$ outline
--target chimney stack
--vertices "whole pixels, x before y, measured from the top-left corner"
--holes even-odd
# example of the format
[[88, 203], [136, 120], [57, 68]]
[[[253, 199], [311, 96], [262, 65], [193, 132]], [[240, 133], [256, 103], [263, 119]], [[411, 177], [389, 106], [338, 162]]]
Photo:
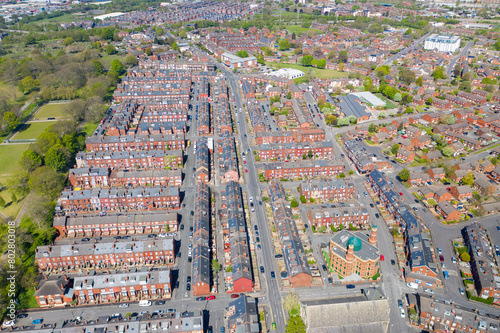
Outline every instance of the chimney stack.
[[354, 259], [354, 253], [353, 255], [354, 250], [354, 246], [353, 244], [349, 244], [348, 249], [347, 255], [346, 256], [346, 260], [349, 261], [353, 261]]
[[372, 230], [369, 239], [369, 244], [376, 246], [377, 244], [377, 227], [375, 224], [372, 228]]

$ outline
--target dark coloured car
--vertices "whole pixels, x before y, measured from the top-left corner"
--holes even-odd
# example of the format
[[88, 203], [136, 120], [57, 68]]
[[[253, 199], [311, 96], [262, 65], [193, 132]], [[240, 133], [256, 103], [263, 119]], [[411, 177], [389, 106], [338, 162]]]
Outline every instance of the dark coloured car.
[[370, 203], [370, 207], [374, 208], [374, 207], [373, 203]]
[[25, 318], [29, 315], [27, 314], [20, 314], [16, 316], [18, 317], [16, 318], [21, 319]]
[[350, 289], [355, 289], [355, 285], [351, 284], [349, 284], [345, 286], [347, 287], [345, 288]]
[[260, 266], [260, 272], [263, 274], [265, 271], [263, 266]]
[[379, 217], [379, 214], [377, 213], [376, 212], [375, 216], [378, 220]]
[[326, 265], [323, 264], [322, 267], [323, 271], [327, 271], [327, 269]]
[[175, 283], [174, 289], [175, 288], [177, 288], [178, 290], [179, 286], [179, 282], [178, 279]]
[[415, 203], [419, 203], [419, 200], [415, 199], [414, 198]]
[[328, 282], [331, 286], [333, 283], [332, 278], [329, 277], [328, 280]]
[[275, 274], [274, 271], [271, 271], [271, 278], [275, 278]]
[[180, 230], [184, 230], [184, 226], [182, 223], [180, 226]]
[[190, 231], [193, 231], [193, 226], [190, 226]]
[[259, 243], [260, 242], [260, 238], [258, 237], [256, 237], [256, 242]]
[[277, 254], [276, 253], [275, 258], [281, 258], [284, 256], [281, 254]]
[[186, 286], [186, 290], [189, 291], [190, 291], [191, 287], [190, 283], [189, 282]]
[[196, 298], [196, 301], [205, 301], [206, 299], [207, 298], [203, 296], [201, 297]]
[[192, 258], [190, 255], [188, 258], [188, 262], [191, 263], [192, 262]]
[[187, 277], [187, 282], [190, 283], [191, 281], [191, 277], [189, 274]]
[[84, 238], [83, 237], [82, 242], [89, 242], [90, 240], [90, 238]]
[[213, 333], [213, 329], [212, 326], [209, 326], [207, 332], [208, 333]]
[[391, 264], [394, 265], [395, 265], [395, 260], [391, 260]]
[[256, 225], [254, 225], [255, 232], [256, 231], [258, 230], [258, 226]]
[[156, 300], [155, 305], [164, 305], [165, 303], [165, 301], [157, 301]]
[[444, 258], [443, 255], [439, 255], [439, 258], [441, 262], [444, 262]]

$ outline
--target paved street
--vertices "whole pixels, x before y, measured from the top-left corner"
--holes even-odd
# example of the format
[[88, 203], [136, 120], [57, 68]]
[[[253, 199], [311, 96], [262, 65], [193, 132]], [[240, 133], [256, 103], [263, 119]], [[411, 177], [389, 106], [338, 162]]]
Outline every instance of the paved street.
[[457, 56], [450, 61], [446, 69], [446, 75], [449, 77], [451, 77], [452, 72], [455, 66], [455, 65], [460, 58], [468, 53], [469, 49], [473, 46], [473, 42], [468, 42]]

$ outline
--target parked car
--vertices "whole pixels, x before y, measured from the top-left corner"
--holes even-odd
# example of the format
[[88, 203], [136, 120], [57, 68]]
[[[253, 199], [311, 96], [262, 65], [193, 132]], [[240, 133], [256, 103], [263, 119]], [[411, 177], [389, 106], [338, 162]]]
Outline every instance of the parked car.
[[262, 274], [266, 271], [264, 271], [264, 267], [262, 266], [260, 266], [260, 271]]
[[376, 212], [375, 216], [378, 220], [379, 217], [379, 214], [377, 213]]
[[464, 295], [465, 293], [464, 289], [461, 287], [459, 287], [459, 291], [461, 295]]
[[231, 298], [239, 298], [240, 295], [238, 294], [231, 294]]
[[439, 255], [439, 258], [441, 262], [444, 262], [444, 258], [443, 255]]
[[18, 314], [17, 317], [18, 319], [22, 319], [27, 317], [29, 315], [24, 313], [22, 314]]
[[398, 302], [398, 306], [401, 310], [403, 307], [403, 303], [401, 299], [399, 299]]
[[405, 318], [405, 313], [404, 309], [400, 309], [400, 314], [402, 318]]
[[203, 296], [199, 297], [198, 298], [197, 296], [196, 301], [205, 301], [207, 298]]
[[155, 305], [164, 305], [165, 303], [165, 301], [157, 301], [156, 300]]
[[355, 289], [355, 285], [351, 284], [349, 284], [345, 286], [347, 287], [345, 288], [350, 289]]
[[274, 271], [271, 271], [271, 278], [275, 278], [275, 274]]
[[391, 265], [395, 265], [395, 260], [391, 260]]
[[437, 250], [439, 254], [442, 254], [442, 249], [438, 247]]
[[323, 264], [322, 267], [323, 271], [327, 271], [327, 269], [326, 265]]
[[332, 278], [329, 277], [328, 280], [328, 282], [331, 286], [333, 283], [333, 282]]
[[186, 286], [186, 290], [189, 291], [190, 291], [191, 287], [190, 283], [189, 282]]
[[127, 303], [123, 303], [119, 305], [119, 308], [125, 308], [129, 307], [129, 304]]
[[386, 260], [385, 259], [384, 255], [380, 255], [380, 260], [382, 261]]
[[33, 326], [34, 325], [37, 324], [41, 324], [43, 323], [43, 319], [39, 318], [40, 319], [36, 319], [32, 321]]
[[212, 295], [210, 296], [209, 297], [208, 295], [207, 300], [215, 300], [216, 298], [216, 296]]

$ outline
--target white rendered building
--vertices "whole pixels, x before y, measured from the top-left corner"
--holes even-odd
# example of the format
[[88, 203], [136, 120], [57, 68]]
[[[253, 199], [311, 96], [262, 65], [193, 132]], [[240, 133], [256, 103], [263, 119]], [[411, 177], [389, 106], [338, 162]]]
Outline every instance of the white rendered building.
[[454, 52], [460, 48], [460, 44], [461, 40], [459, 36], [452, 36], [432, 34], [432, 35], [428, 37], [425, 41], [424, 45], [424, 49], [428, 50], [432, 50], [436, 49], [441, 52]]

